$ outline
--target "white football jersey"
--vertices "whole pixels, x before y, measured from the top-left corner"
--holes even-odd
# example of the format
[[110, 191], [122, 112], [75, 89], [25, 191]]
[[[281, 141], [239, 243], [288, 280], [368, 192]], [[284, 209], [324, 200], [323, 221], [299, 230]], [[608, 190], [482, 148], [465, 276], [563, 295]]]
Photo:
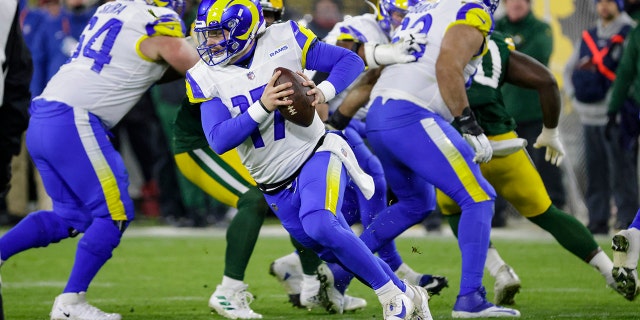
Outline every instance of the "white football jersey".
[[[371, 93], [372, 100], [376, 97], [382, 97], [386, 99], [397, 99], [410, 101], [442, 116], [449, 121], [453, 120], [450, 110], [445, 104], [440, 93], [436, 77], [435, 65], [440, 52], [441, 42], [447, 29], [454, 24], [466, 24], [477, 28], [487, 36], [493, 31], [493, 20], [487, 9], [480, 0], [429, 0], [421, 2], [410, 8], [401, 25], [394, 35], [394, 38], [408, 32], [419, 32], [427, 34], [427, 43], [424, 55], [415, 63], [397, 64], [385, 67]], [[464, 69], [464, 75], [467, 81], [474, 73], [481, 60], [481, 56], [487, 51], [485, 47], [480, 52]]]
[[[384, 44], [389, 43], [389, 36], [380, 27], [374, 14], [367, 13], [359, 16], [354, 16], [336, 24], [332, 30], [327, 35], [323, 41], [329, 44], [335, 45], [338, 40], [351, 40], [363, 43], [371, 43]], [[329, 101], [329, 110], [334, 111], [338, 108], [346, 96], [349, 90], [355, 85], [362, 75], [361, 75], [346, 89]], [[365, 117], [368, 110], [368, 105], [359, 109], [354, 118], [361, 119]]]
[[62, 102], [74, 108], [84, 109], [98, 116], [109, 127], [114, 127], [135, 104], [146, 90], [161, 77], [169, 65], [163, 62], [152, 61], [140, 52], [139, 46], [143, 39], [160, 35], [178, 37], [184, 37], [183, 24], [178, 15], [171, 9], [147, 5], [144, 0], [117, 0], [100, 6], [85, 28], [80, 37], [78, 46], [69, 62], [62, 66], [49, 82], [41, 95], [37, 99]]
[[[300, 71], [305, 68], [307, 50], [316, 37], [312, 32], [292, 21], [272, 25], [258, 38], [252, 61], [248, 68], [233, 65], [219, 66], [209, 66], [201, 60], [187, 72], [187, 94], [192, 102], [199, 102], [216, 98], [220, 98], [229, 111], [232, 117], [236, 117], [247, 110], [252, 104], [260, 99], [265, 86], [272, 76], [275, 68], [284, 67], [293, 71]], [[259, 129], [237, 147], [241, 160], [256, 182], [269, 184], [280, 182], [291, 176], [310, 156], [316, 144], [325, 131], [324, 125], [317, 113], [310, 127], [302, 127], [284, 119], [277, 110], [270, 114], [266, 120], [259, 125]]]

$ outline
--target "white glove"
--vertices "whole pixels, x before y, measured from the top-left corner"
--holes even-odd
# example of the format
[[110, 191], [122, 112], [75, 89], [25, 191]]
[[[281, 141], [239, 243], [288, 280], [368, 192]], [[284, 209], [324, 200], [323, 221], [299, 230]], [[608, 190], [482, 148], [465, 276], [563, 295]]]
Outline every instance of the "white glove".
[[364, 51], [367, 64], [370, 68], [375, 68], [384, 65], [388, 65], [398, 63], [404, 63], [413, 62], [423, 55], [427, 41], [427, 35], [423, 33], [416, 33], [407, 33], [396, 42], [387, 44], [380, 44], [364, 43], [365, 48]]
[[562, 161], [565, 152], [563, 146], [560, 140], [560, 136], [559, 132], [556, 127], [551, 129], [549, 128], [543, 127], [541, 134], [537, 137], [536, 141], [533, 146], [535, 148], [539, 148], [546, 147], [545, 160], [559, 167]]
[[491, 160], [493, 152], [493, 150], [489, 141], [484, 133], [479, 135], [463, 134], [464, 139], [472, 146], [475, 151], [475, 155], [473, 161], [477, 163], [485, 163]]

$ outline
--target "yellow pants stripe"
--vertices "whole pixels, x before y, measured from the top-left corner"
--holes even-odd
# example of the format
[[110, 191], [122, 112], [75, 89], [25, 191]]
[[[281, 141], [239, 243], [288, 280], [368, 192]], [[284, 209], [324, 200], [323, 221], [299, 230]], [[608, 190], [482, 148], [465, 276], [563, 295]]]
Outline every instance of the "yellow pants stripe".
[[85, 110], [78, 108], [73, 108], [74, 112], [74, 121], [81, 141], [87, 155], [100, 183], [109, 213], [114, 221], [124, 220], [128, 220], [126, 214], [119, 187], [116, 179], [98, 143], [89, 121], [89, 113]]

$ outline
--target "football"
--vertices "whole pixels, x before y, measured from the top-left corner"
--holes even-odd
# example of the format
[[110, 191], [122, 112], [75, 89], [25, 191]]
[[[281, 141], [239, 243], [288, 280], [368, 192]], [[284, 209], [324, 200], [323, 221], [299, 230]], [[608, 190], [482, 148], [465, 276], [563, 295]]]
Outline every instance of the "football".
[[276, 86], [290, 81], [293, 85], [290, 89], [295, 92], [287, 98], [293, 102], [287, 106], [278, 106], [279, 111], [285, 119], [295, 124], [305, 127], [310, 126], [314, 119], [315, 115], [315, 108], [311, 105], [314, 99], [313, 95], [309, 96], [305, 93], [311, 88], [301, 84], [306, 80], [295, 72], [289, 69], [282, 67], [274, 68], [274, 73], [281, 70], [281, 73], [274, 85]]

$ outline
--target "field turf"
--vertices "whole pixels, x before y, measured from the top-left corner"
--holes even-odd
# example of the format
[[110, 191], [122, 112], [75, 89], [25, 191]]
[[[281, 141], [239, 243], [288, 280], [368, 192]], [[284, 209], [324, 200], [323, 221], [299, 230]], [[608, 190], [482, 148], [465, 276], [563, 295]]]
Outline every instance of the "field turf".
[[[223, 319], [210, 311], [206, 302], [221, 279], [223, 273], [225, 244], [224, 233], [219, 230], [199, 231], [194, 236], [187, 228], [171, 236], [146, 233], [144, 227], [132, 226], [110, 260], [94, 280], [87, 296], [89, 302], [108, 312], [119, 312], [127, 320], [182, 320]], [[548, 237], [520, 239], [494, 237], [494, 242], [507, 262], [512, 266], [522, 279], [522, 290], [516, 297], [516, 306], [522, 313], [522, 319], [640, 319], [640, 301], [629, 302], [605, 286], [604, 279], [591, 267], [570, 254]], [[76, 238], [43, 248], [30, 250], [17, 255], [5, 263], [1, 269], [5, 315], [8, 320], [33, 319], [47, 319], [54, 299], [63, 289], [74, 258]], [[382, 310], [373, 291], [355, 280], [350, 288], [348, 294], [368, 299], [367, 309], [341, 315], [328, 315], [322, 310], [295, 309], [288, 303], [285, 292], [276, 280], [268, 274], [269, 264], [276, 258], [289, 253], [293, 250], [286, 236], [275, 233], [265, 235], [260, 238], [246, 274], [245, 281], [256, 298], [251, 307], [267, 319], [382, 319]], [[397, 240], [397, 246], [406, 262], [416, 270], [428, 273], [446, 275], [451, 286], [430, 300], [430, 306], [434, 319], [450, 319], [458, 288], [460, 273], [460, 256], [455, 239], [451, 236], [404, 236]], [[493, 298], [493, 279], [485, 272], [485, 282], [489, 299]], [[607, 253], [611, 256], [610, 240], [607, 236], [597, 239]]]

